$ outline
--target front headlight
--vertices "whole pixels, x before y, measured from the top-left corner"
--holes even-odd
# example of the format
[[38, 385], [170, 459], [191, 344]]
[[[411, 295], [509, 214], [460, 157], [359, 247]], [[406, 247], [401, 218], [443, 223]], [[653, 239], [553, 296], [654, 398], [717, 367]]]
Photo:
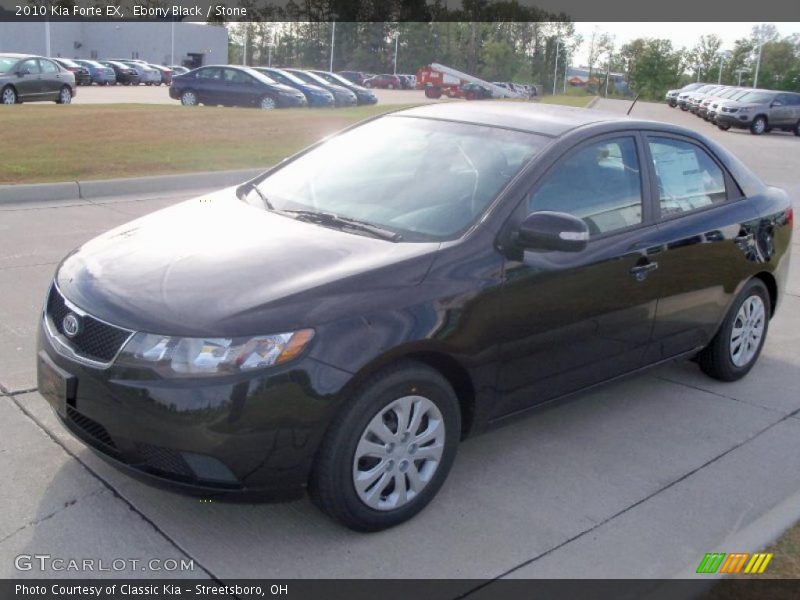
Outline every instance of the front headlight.
[[314, 336], [313, 329], [305, 329], [294, 332], [250, 337], [226, 338], [183, 338], [144, 333], [138, 333], [125, 345], [115, 364], [125, 367], [150, 369], [166, 377], [188, 377], [232, 374], [286, 363], [300, 355]]

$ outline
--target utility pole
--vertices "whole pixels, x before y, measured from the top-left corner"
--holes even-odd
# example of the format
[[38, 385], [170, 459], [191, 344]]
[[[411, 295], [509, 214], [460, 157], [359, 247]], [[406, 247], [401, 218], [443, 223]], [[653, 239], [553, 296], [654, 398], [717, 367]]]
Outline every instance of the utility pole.
[[175, 22], [174, 17], [171, 20], [171, 46], [170, 65], [175, 65], [175, 61], [174, 57], [175, 53]]
[[560, 38], [557, 37], [556, 40], [555, 64], [554, 72], [553, 91], [553, 95], [557, 94], [556, 93], [556, 87], [558, 67], [558, 62], [560, 46]]
[[329, 71], [333, 72], [334, 56], [335, 33], [336, 23], [335, 19], [332, 23], [331, 46], [330, 54], [330, 58]]

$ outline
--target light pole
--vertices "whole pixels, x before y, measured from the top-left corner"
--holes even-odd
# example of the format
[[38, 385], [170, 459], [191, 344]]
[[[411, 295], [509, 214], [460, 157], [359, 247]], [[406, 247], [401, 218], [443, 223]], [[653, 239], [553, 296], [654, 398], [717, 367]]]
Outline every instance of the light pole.
[[757, 45], [758, 51], [753, 82], [753, 88], [757, 87], [761, 59], [762, 57], [762, 52], [763, 46], [766, 42], [765, 40]]
[[609, 51], [607, 66], [607, 69], [605, 85], [605, 96], [607, 99], [608, 95], [608, 91], [610, 74], [610, 64], [612, 56], [611, 51]]
[[175, 22], [174, 17], [171, 21], [171, 46], [170, 65], [175, 65], [175, 61], [174, 57], [175, 51]]
[[560, 46], [560, 38], [557, 37], [556, 40], [555, 64], [554, 70], [553, 93], [554, 96], [556, 93], [557, 71], [558, 71], [558, 62]]
[[569, 63], [569, 54], [566, 55], [564, 63], [565, 63], [564, 70], [564, 72], [563, 93], [566, 94], [567, 88], [567, 82]]
[[242, 65], [247, 67], [247, 49], [249, 38], [249, 31], [247, 25], [248, 24], [244, 24], [244, 42], [243, 46]]
[[48, 17], [45, 21], [45, 56], [50, 57], [51, 55], [51, 41], [50, 22]]
[[717, 54], [720, 62], [718, 80], [718, 84], [721, 84], [722, 78], [722, 74], [724, 63], [732, 57], [731, 53], [727, 51], [724, 51]]
[[738, 87], [741, 87], [742, 77], [743, 74], [749, 72], [749, 69], [740, 68], [735, 71], [738, 75]]
[[397, 73], [397, 63], [398, 53], [399, 41], [400, 33], [396, 30], [393, 35], [395, 41], [395, 45], [393, 74], [396, 75]]
[[336, 24], [335, 19], [332, 23], [331, 46], [330, 54], [330, 58], [329, 71], [333, 73], [334, 54], [335, 32]]

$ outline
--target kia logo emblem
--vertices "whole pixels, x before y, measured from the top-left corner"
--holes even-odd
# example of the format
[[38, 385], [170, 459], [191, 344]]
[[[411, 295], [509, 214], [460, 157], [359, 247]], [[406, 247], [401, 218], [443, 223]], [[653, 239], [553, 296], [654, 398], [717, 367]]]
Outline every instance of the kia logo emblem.
[[62, 325], [64, 334], [71, 338], [75, 337], [79, 333], [80, 327], [80, 323], [77, 316], [73, 313], [69, 313], [63, 318]]

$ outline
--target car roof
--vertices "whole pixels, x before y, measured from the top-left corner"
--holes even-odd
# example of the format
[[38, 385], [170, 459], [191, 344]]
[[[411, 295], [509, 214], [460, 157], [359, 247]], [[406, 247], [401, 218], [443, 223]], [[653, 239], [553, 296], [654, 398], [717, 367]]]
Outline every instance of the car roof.
[[25, 58], [44, 58], [37, 55], [30, 54], [14, 53], [0, 53], [0, 56], [8, 58], [24, 59]]
[[554, 137], [559, 137], [571, 130], [587, 124], [614, 121], [630, 123], [633, 119], [613, 113], [597, 110], [555, 105], [497, 101], [484, 101], [480, 102], [459, 102], [425, 105], [392, 113], [397, 115], [456, 121], [523, 131]]

